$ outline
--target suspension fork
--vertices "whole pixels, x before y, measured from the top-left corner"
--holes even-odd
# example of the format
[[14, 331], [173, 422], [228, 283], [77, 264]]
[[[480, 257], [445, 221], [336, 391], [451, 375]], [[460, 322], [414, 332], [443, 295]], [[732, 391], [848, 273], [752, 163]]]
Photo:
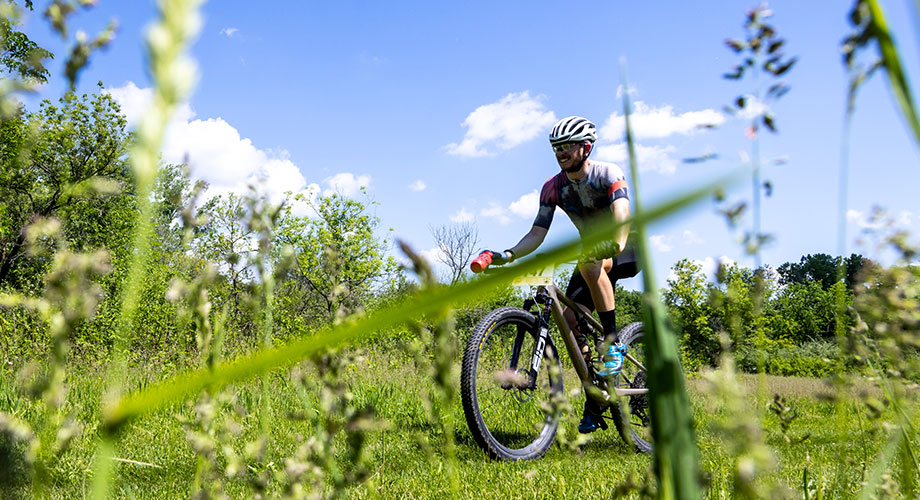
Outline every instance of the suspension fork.
[[[534, 349], [531, 354], [528, 375], [529, 375], [527, 388], [535, 388], [539, 369], [548, 346], [553, 346], [552, 341], [548, 334], [549, 321], [552, 316], [552, 309], [553, 299], [545, 296], [545, 301], [538, 299], [544, 306], [538, 318], [538, 327]], [[510, 369], [517, 371], [524, 339], [531, 334], [522, 326], [518, 326], [516, 335], [513, 343], [510, 364]], [[528, 311], [532, 308], [536, 301], [527, 298], [523, 308]]]
[[[521, 351], [524, 339], [528, 332], [520, 325], [518, 325], [516, 334], [512, 346], [512, 350], [509, 365], [510, 370], [517, 371]], [[524, 303], [523, 309], [529, 312], [535, 303], [533, 299], [527, 298]]]

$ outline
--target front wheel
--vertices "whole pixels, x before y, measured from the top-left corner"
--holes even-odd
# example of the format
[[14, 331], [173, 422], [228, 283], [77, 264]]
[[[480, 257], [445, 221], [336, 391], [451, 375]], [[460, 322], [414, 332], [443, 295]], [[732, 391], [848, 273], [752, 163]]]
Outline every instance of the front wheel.
[[[615, 405], [612, 409], [615, 424], [622, 438], [633, 445], [637, 451], [644, 453], [651, 453], [653, 449], [649, 411], [649, 395], [647, 393], [627, 396], [621, 400], [627, 403], [622, 407]], [[627, 348], [627, 354], [640, 364], [628, 359], [624, 359], [622, 370], [616, 379], [616, 388], [647, 389], [646, 364], [646, 353], [643, 335], [643, 325], [640, 321], [628, 325], [619, 332], [619, 339]]]
[[563, 394], [562, 367], [555, 348], [547, 335], [542, 342], [544, 355], [535, 376], [531, 371], [533, 358], [540, 344], [539, 319], [533, 314], [517, 307], [502, 307], [491, 312], [476, 325], [467, 344], [462, 364], [461, 392], [464, 411], [469, 428], [475, 441], [493, 460], [528, 460], [542, 457], [554, 442], [559, 422], [543, 411], [554, 396], [559, 397]]

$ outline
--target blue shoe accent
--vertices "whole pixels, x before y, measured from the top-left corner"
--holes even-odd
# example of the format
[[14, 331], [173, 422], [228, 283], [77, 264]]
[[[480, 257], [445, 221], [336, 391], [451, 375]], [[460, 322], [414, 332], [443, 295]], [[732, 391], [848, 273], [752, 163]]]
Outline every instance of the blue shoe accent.
[[578, 429], [579, 433], [585, 434], [593, 432], [598, 429], [606, 429], [607, 425], [603, 417], [606, 407], [599, 407], [598, 404], [591, 400], [586, 399], [584, 406], [583, 417], [579, 424]]
[[622, 343], [618, 342], [615, 344], [610, 345], [606, 354], [604, 357], [604, 367], [596, 373], [603, 377], [609, 377], [618, 375], [622, 368], [624, 356], [623, 356], [626, 351], [626, 348]]
[[584, 415], [579, 424], [578, 429], [579, 433], [585, 434], [593, 432], [601, 427], [602, 416], [594, 414], [588, 411], [585, 411]]

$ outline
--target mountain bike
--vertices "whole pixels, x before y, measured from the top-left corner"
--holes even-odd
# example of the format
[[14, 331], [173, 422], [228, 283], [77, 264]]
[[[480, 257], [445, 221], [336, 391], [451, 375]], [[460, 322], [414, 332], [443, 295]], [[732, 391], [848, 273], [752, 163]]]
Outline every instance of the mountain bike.
[[466, 420], [475, 442], [494, 460], [526, 460], [541, 458], [555, 442], [559, 421], [552, 408], [564, 397], [563, 368], [550, 328], [551, 321], [556, 324], [571, 362], [586, 394], [604, 409], [603, 429], [607, 428], [605, 420], [612, 419], [621, 437], [639, 452], [650, 453], [652, 448], [642, 322], [631, 323], [619, 331], [619, 339], [627, 348], [622, 370], [610, 385], [587, 364], [571, 330], [563, 317], [563, 305], [568, 306], [580, 319], [580, 328], [590, 327], [595, 353], [604, 352], [602, 326], [590, 314], [586, 313], [553, 284], [551, 269], [537, 275], [520, 278], [514, 284], [536, 286], [536, 292], [521, 307], [501, 307], [486, 314], [475, 327], [466, 345], [461, 371], [461, 395]]

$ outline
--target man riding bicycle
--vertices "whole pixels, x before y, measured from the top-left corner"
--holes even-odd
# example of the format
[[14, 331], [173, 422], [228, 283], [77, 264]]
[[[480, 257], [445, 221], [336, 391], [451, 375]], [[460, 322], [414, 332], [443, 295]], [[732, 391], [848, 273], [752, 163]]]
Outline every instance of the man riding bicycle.
[[[583, 117], [571, 116], [558, 121], [550, 131], [549, 139], [557, 161], [562, 171], [547, 181], [542, 188], [537, 216], [530, 231], [514, 246], [502, 252], [492, 252], [492, 263], [503, 264], [533, 252], [545, 239], [557, 206], [567, 214], [581, 234], [587, 229], [589, 223], [600, 217], [612, 217], [615, 222], [623, 222], [630, 218], [628, 191], [624, 173], [616, 164], [588, 160], [597, 137], [595, 124]], [[621, 224], [606, 243], [586, 250], [568, 284], [566, 295], [589, 313], [596, 308], [603, 328], [605, 345], [610, 345], [603, 357], [603, 365], [596, 375], [611, 378], [619, 373], [622, 366], [625, 349], [617, 336], [614, 293], [616, 280], [635, 276], [638, 272], [635, 253], [627, 243], [629, 232], [628, 224]], [[601, 426], [603, 409], [587, 397], [583, 417], [579, 425], [579, 432], [585, 433], [592, 432]], [[593, 366], [586, 336], [587, 326], [579, 326], [574, 313], [566, 307], [563, 315], [574, 334], [589, 367]]]

